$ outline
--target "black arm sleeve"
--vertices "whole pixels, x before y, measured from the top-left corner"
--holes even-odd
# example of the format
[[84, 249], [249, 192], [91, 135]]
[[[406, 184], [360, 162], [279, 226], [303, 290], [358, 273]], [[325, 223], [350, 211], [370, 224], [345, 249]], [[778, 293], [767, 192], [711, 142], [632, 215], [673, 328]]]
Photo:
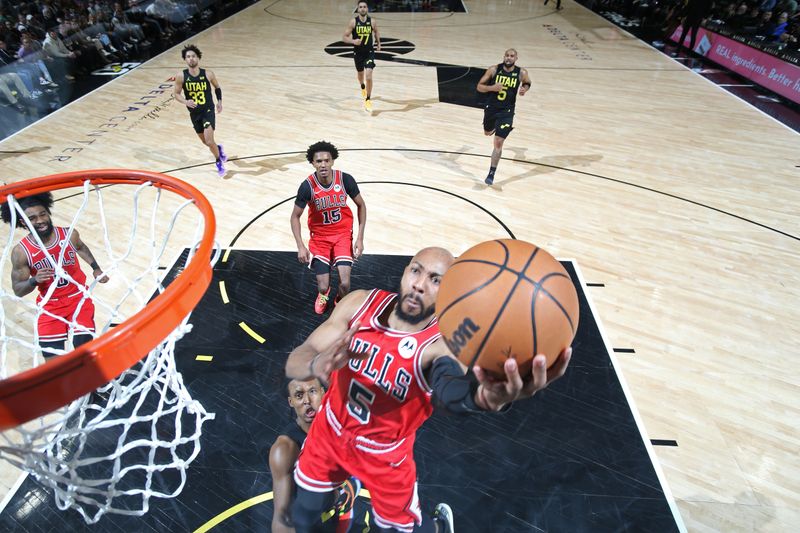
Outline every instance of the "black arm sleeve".
[[312, 194], [311, 187], [308, 181], [304, 181], [300, 186], [295, 200], [295, 205], [299, 207], [304, 209], [308, 203], [312, 200]]
[[481, 413], [485, 412], [476, 405], [474, 398], [479, 384], [473, 373], [465, 374], [456, 360], [446, 356], [436, 358], [425, 376], [433, 390], [433, 404], [438, 409], [444, 409], [453, 414]]
[[355, 180], [352, 175], [343, 172], [342, 176], [344, 187], [346, 192], [350, 198], [354, 198], [360, 194], [360, 190]]

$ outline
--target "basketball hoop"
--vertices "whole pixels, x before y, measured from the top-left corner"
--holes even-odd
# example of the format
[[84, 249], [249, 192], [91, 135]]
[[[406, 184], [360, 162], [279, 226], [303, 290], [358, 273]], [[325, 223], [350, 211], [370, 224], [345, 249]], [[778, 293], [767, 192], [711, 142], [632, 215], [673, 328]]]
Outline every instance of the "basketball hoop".
[[[59, 509], [76, 508], [87, 523], [94, 523], [106, 512], [137, 515], [147, 513], [149, 497], [175, 497], [183, 488], [186, 469], [200, 451], [199, 439], [203, 422], [215, 417], [192, 399], [174, 362], [174, 344], [190, 330], [189, 316], [209, 286], [219, 249], [215, 244], [215, 217], [210, 203], [195, 187], [174, 178], [153, 172], [129, 170], [92, 170], [53, 175], [0, 187], [0, 203], [7, 202], [12, 211], [11, 231], [0, 261], [0, 379], [0, 457], [29, 472], [54, 490]], [[80, 227], [84, 241], [97, 247], [99, 243], [84, 236], [101, 222], [106, 255], [96, 254], [110, 280], [120, 288], [109, 298], [95, 281], [79, 288], [84, 300], [91, 299], [97, 310], [95, 339], [42, 364], [35, 318], [46, 312], [47, 294], [39, 305], [31, 295], [21, 298], [6, 290], [11, 251], [19, 237], [14, 235], [17, 215], [22, 216], [30, 232], [36, 232], [15, 199], [41, 193], [81, 187], [82, 192], [59, 199], [55, 213], [60, 214], [71, 204], [80, 203], [66, 234]], [[104, 196], [111, 196], [116, 214], [121, 206], [131, 205], [133, 220], [114, 221], [116, 233], [129, 229], [128, 243], [122, 253], [115, 252], [109, 234]], [[158, 271], [166, 253], [186, 256], [177, 275], [165, 288]], [[74, 282], [60, 265], [63, 258], [48, 257], [55, 266], [56, 278]], [[178, 221], [198, 219], [185, 225], [193, 231], [173, 231]], [[138, 220], [149, 209], [149, 227]], [[175, 242], [187, 233], [195, 236], [190, 241]], [[69, 340], [80, 327], [69, 324]], [[163, 222], [163, 211], [171, 211], [168, 225]], [[173, 470], [172, 480], [163, 472]]]

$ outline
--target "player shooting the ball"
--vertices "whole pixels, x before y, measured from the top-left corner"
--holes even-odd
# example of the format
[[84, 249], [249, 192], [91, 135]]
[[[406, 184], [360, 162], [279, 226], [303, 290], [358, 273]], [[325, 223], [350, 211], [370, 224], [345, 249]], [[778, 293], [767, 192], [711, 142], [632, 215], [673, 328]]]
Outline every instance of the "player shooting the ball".
[[322, 512], [331, 507], [335, 487], [353, 475], [370, 487], [374, 525], [382, 531], [452, 532], [453, 515], [446, 503], [437, 505], [433, 519], [423, 519], [417, 495], [417, 479], [413, 451], [416, 430], [432, 415], [434, 405], [456, 414], [500, 411], [512, 402], [533, 396], [565, 373], [571, 357], [572, 349], [567, 347], [548, 370], [544, 354], [534, 357], [530, 376], [521, 376], [515, 359], [509, 359], [504, 363], [505, 381], [494, 381], [483, 369], [475, 367], [472, 374], [465, 374], [466, 367], [451, 354], [442, 338], [434, 312], [440, 281], [455, 259], [443, 248], [425, 248], [416, 254], [404, 270], [398, 294], [376, 289], [352, 291], [335, 307], [330, 317], [288, 356], [286, 373], [289, 378], [303, 380], [317, 377], [330, 385], [319, 408], [326, 416], [315, 417], [294, 471], [297, 493], [291, 516], [297, 533], [319, 530]]

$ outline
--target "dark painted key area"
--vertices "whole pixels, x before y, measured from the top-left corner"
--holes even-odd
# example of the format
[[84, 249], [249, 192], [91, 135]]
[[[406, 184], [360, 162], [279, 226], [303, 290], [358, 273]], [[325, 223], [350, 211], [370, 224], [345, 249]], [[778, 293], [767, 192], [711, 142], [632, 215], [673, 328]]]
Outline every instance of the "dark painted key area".
[[[565, 532], [678, 531], [676, 522], [582, 289], [578, 283], [581, 306], [580, 326], [574, 345], [575, 355], [566, 376], [532, 400], [517, 403], [506, 414], [460, 417], [436, 413], [419, 431], [415, 452], [423, 512], [430, 514], [437, 502], [447, 502], [453, 509], [458, 533], [561, 531]], [[175, 499], [150, 499], [150, 512], [141, 518], [106, 514], [95, 526], [86, 526], [76, 511], [59, 512], [50, 493], [29, 476], [0, 515], [0, 531], [194, 531], [235, 505], [273, 490], [267, 462], [269, 448], [290, 417], [283, 368], [288, 352], [325, 319], [313, 313], [315, 286], [313, 272], [299, 264], [295, 252], [232, 251], [225, 262], [218, 262], [210, 289], [192, 316], [193, 330], [177, 345], [178, 366], [191, 393], [217, 418], [205, 424], [200, 455], [188, 470], [188, 480], [182, 493]], [[353, 289], [378, 287], [395, 290], [409, 257], [369, 255], [355, 263], [352, 282]], [[235, 513], [219, 523], [212, 531], [268, 531], [272, 513], [271, 498]], [[573, 264], [565, 263], [568, 270], [578, 284]], [[213, 356], [212, 361], [198, 361], [197, 355]], [[242, 324], [265, 340], [261, 344]], [[230, 303], [223, 303], [221, 281]]]

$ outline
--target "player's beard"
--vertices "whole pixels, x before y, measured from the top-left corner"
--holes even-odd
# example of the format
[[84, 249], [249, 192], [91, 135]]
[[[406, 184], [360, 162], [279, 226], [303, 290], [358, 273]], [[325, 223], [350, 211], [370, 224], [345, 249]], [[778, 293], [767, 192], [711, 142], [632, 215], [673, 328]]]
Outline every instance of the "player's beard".
[[44, 230], [36, 230], [37, 234], [43, 243], [47, 243], [51, 236], [53, 232], [54, 228], [52, 222], [49, 222]]
[[504, 66], [507, 68], [512, 68], [515, 64], [515, 62], [513, 61], [505, 60], [504, 62]]
[[[433, 315], [435, 309], [434, 305], [425, 308], [420, 300], [409, 294], [405, 294], [401, 291], [400, 291], [395, 309], [396, 315], [402, 320], [412, 325], [418, 324], [426, 320]], [[407, 313], [403, 310], [402, 305], [407, 298], [414, 298], [419, 305], [419, 311], [414, 314]]]

